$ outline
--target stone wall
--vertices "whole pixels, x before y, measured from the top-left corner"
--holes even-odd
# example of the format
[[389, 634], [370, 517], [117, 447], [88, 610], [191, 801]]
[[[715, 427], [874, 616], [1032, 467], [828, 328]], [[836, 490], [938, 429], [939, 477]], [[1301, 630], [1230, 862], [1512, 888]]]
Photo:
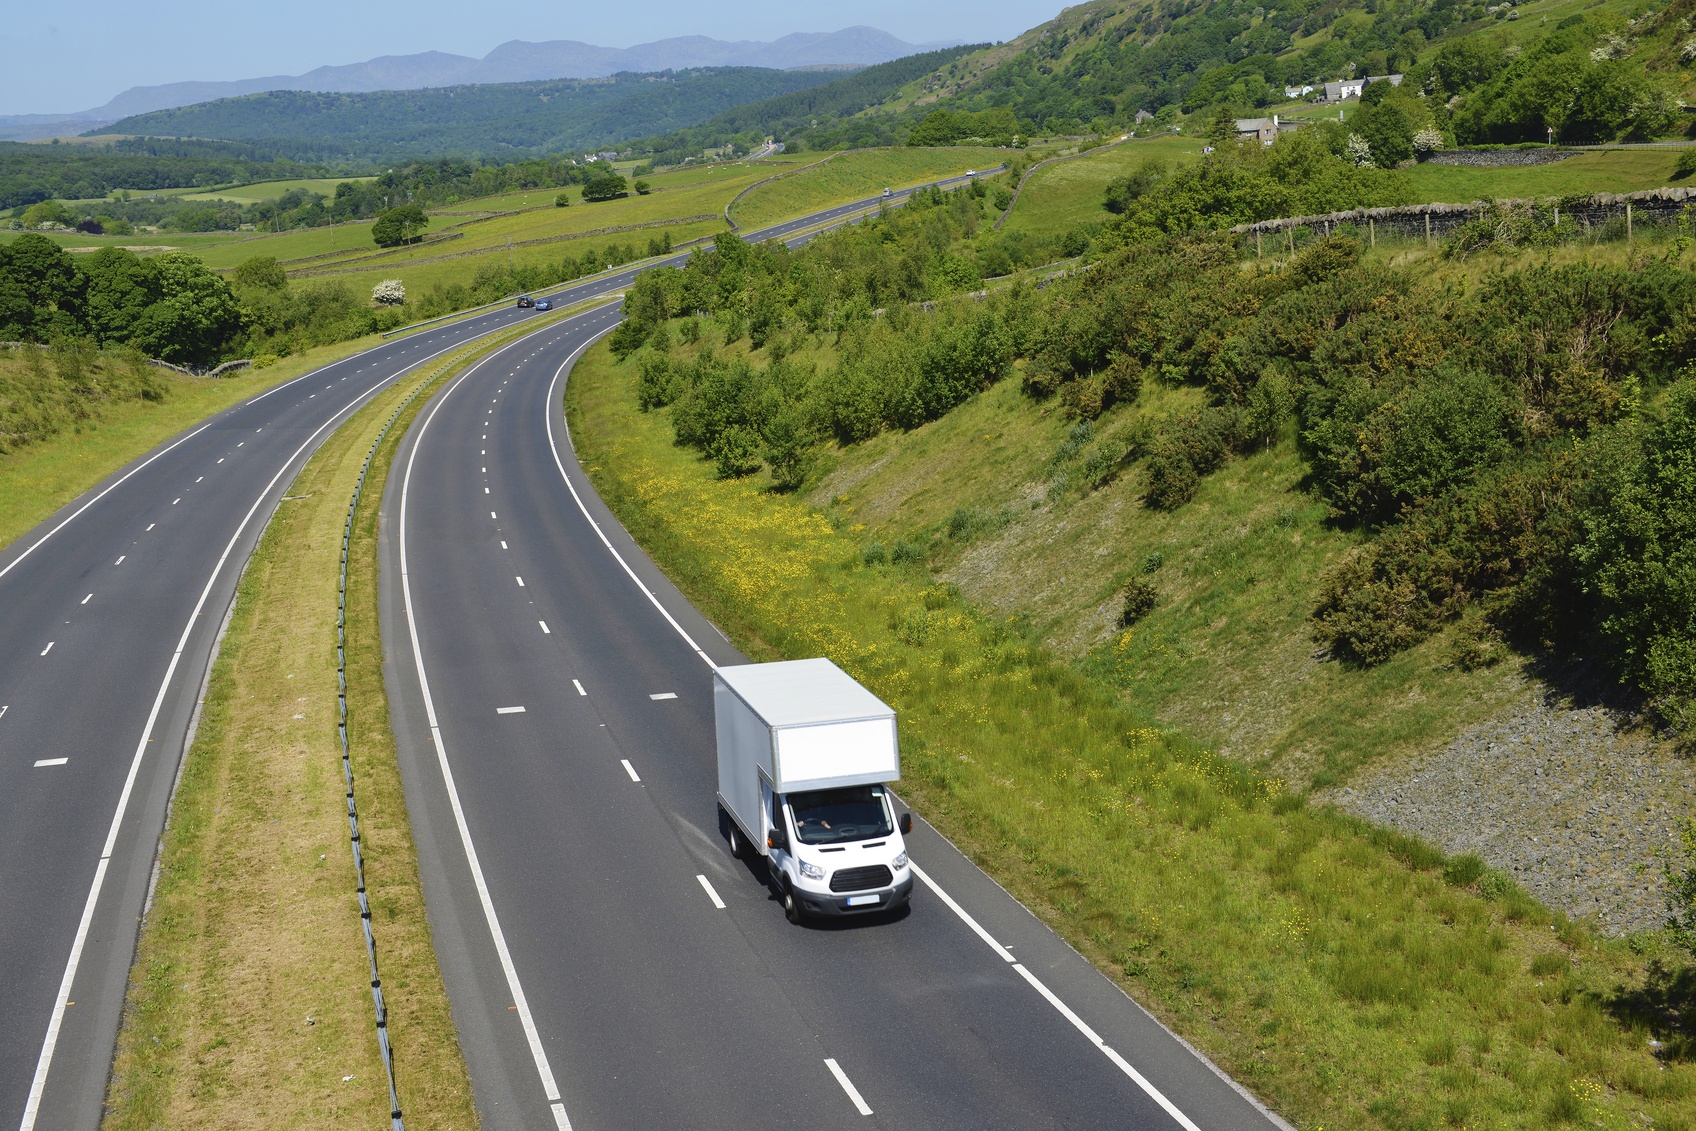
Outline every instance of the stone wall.
[[1423, 158], [1424, 162], [1443, 165], [1488, 167], [1533, 166], [1553, 163], [1578, 155], [1577, 151], [1538, 147], [1540, 148], [1462, 149], [1436, 151]]

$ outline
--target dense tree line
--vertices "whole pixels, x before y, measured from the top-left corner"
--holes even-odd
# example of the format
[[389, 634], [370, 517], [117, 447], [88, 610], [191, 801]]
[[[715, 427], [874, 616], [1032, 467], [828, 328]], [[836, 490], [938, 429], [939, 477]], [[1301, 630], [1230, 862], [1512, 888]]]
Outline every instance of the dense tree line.
[[0, 142], [0, 209], [14, 208], [52, 199], [92, 199], [124, 189], [143, 192], [165, 188], [198, 187], [323, 176], [325, 168], [246, 147], [140, 138], [123, 140], [111, 145], [48, 145]]
[[184, 363], [204, 363], [218, 356], [223, 346], [241, 330], [241, 314], [227, 284], [191, 256], [172, 254], [143, 259], [121, 248], [105, 248], [78, 261], [45, 237], [28, 233], [0, 249], [0, 340], [34, 342], [84, 336], [116, 345], [131, 345], [151, 356]]
[[[643, 407], [670, 405], [679, 441], [698, 448], [716, 461], [723, 475], [742, 475], [767, 465], [780, 484], [792, 486], [803, 480], [821, 443], [830, 438], [854, 443], [887, 428], [911, 427], [936, 418], [1003, 376], [1032, 331], [1030, 295], [1021, 288], [972, 302], [958, 297], [982, 287], [986, 276], [1049, 261], [1066, 252], [1061, 245], [991, 232], [988, 186], [981, 182], [955, 193], [916, 192], [904, 207], [866, 223], [823, 235], [796, 252], [776, 242], [753, 246], [729, 234], [692, 256], [685, 267], [658, 269], [639, 276], [625, 304], [626, 320], [611, 340], [620, 355], [639, 351]], [[706, 351], [687, 357], [672, 356], [677, 337], [693, 342], [708, 321], [723, 342], [749, 341], [764, 366]], [[798, 341], [819, 334], [834, 335], [841, 363], [825, 372], [789, 360]], [[934, 312], [920, 315], [917, 304], [931, 304]]]
[[342, 282], [290, 284], [274, 259], [260, 256], [241, 265], [228, 280], [210, 271], [197, 257], [179, 253], [142, 257], [119, 247], [107, 247], [88, 255], [72, 256], [44, 236], [28, 233], [0, 248], [0, 340], [47, 344], [83, 339], [96, 349], [131, 349], [143, 355], [193, 367], [205, 367], [233, 357], [289, 353], [308, 346], [344, 340], [400, 324], [406, 317], [393, 309], [374, 309], [367, 297]]
[[1560, 21], [1553, 30], [1512, 55], [1485, 37], [1470, 37], [1442, 46], [1430, 66], [1434, 97], [1462, 99], [1452, 119], [1455, 136], [1464, 143], [1509, 142], [1555, 140], [1581, 145], [1626, 138], [1645, 141], [1667, 134], [1679, 120], [1680, 112], [1672, 93], [1637, 62], [1613, 55], [1625, 45], [1596, 25], [1575, 14]]
[[422, 90], [345, 93], [278, 91], [226, 99], [133, 117], [110, 127], [116, 131], [232, 139], [303, 139], [316, 146], [345, 146], [372, 163], [445, 155], [501, 160], [548, 153], [577, 152], [688, 127], [733, 108], [829, 82], [830, 72], [725, 67], [644, 74], [621, 74], [605, 79], [467, 85]]

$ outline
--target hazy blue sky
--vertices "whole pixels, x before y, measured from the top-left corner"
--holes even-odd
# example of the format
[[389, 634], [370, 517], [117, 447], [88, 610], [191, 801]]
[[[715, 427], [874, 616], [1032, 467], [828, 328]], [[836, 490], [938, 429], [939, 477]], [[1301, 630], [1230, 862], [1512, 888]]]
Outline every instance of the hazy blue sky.
[[128, 87], [186, 80], [223, 80], [303, 72], [320, 65], [353, 63], [378, 55], [437, 50], [480, 57], [505, 40], [572, 39], [616, 48], [678, 35], [703, 34], [722, 39], [770, 40], [791, 32], [827, 31], [860, 24], [877, 27], [910, 42], [1005, 40], [1056, 15], [1065, 0], [874, 0], [854, 5], [806, 0], [640, 0], [597, 4], [508, 0], [418, 0], [382, 4], [353, 0], [300, 0], [277, 7], [206, 0], [169, 0], [161, 4], [92, 0], [70, 8], [22, 4], [0, 26], [0, 114], [71, 112], [97, 107]]

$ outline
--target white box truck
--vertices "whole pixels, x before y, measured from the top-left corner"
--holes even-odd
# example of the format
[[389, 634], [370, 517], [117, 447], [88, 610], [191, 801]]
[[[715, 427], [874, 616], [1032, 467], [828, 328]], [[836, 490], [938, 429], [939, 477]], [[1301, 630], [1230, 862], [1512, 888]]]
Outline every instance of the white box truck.
[[812, 916], [839, 916], [898, 909], [909, 901], [914, 880], [902, 834], [911, 831], [911, 814], [895, 815], [889, 784], [900, 778], [895, 712], [827, 658], [721, 667], [713, 675], [721, 821], [734, 856], [764, 856], [790, 922], [800, 923]]

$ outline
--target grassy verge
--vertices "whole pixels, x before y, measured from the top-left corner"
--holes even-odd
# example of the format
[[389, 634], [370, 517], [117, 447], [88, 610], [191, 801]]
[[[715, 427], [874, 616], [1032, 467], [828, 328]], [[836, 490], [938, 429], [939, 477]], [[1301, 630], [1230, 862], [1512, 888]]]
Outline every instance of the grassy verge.
[[1665, 1012], [1677, 992], [1650, 939], [1629, 948], [1548, 913], [1474, 858], [1446, 859], [1418, 843], [1317, 810], [1125, 707], [1110, 689], [1061, 663], [1006, 620], [976, 611], [919, 565], [866, 564], [863, 528], [750, 480], [718, 481], [707, 463], [673, 444], [667, 414], [636, 411], [634, 363], [617, 366], [600, 346], [579, 361], [566, 395], [577, 447], [604, 498], [694, 600], [756, 657], [831, 656], [903, 713], [906, 791], [943, 830], [1110, 976], [1300, 1125], [1397, 1128], [1583, 1126], [1689, 1128], [1696, 1077], [1691, 1048]]
[[375, 336], [306, 351], [262, 370], [247, 370], [219, 380], [186, 377], [162, 370], [157, 371], [169, 391], [162, 401], [131, 400], [100, 407], [91, 418], [41, 441], [0, 456], [0, 547], [8, 544], [115, 471], [180, 432], [241, 401], [320, 366], [378, 344]]
[[[196, 741], [186, 759], [162, 849], [160, 878], [135, 962], [105, 1123], [113, 1131], [162, 1127], [274, 1128], [387, 1125], [388, 1095], [376, 1043], [368, 974], [348, 842], [336, 727], [335, 607], [340, 535], [348, 499], [373, 437], [416, 382], [409, 380], [382, 394], [334, 434], [301, 472], [263, 538], [242, 580], [235, 610], [210, 684]], [[373, 466], [351, 551], [347, 639], [350, 731], [363, 846], [403, 1112], [412, 1128], [476, 1126], [470, 1088], [432, 947], [388, 719], [377, 621], [376, 520], [389, 461], [421, 397], [390, 433]], [[484, 343], [431, 368], [443, 373], [497, 343]]]

